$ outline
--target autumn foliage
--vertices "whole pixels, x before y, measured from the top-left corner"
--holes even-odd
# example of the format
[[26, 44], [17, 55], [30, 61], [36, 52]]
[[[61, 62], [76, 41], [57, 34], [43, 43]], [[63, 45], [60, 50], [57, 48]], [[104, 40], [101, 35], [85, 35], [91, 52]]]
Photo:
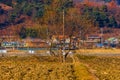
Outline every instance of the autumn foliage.
[[[45, 0], [35, 1], [31, 0], [23, 1], [25, 0], [20, 1], [18, 0], [14, 0], [12, 3], [8, 2], [6, 3], [4, 3], [4, 5], [8, 5], [8, 3], [9, 3], [10, 9], [12, 6], [12, 10], [6, 10], [1, 7], [0, 10], [0, 12], [3, 11], [1, 15], [0, 13], [0, 17], [3, 19], [0, 19], [0, 24], [1, 34], [0, 35], [12, 35], [20, 37], [20, 35], [19, 34], [23, 26], [24, 27], [27, 29], [32, 29], [34, 28], [39, 30], [37, 32], [35, 31], [33, 35], [38, 35], [35, 37], [37, 37], [46, 36], [42, 34], [45, 33], [47, 33], [47, 30], [51, 36], [52, 35], [62, 34], [63, 24], [63, 8], [64, 10], [64, 16], [65, 20], [64, 24], [65, 28], [65, 34], [67, 35], [71, 35], [72, 32], [72, 35], [79, 35], [80, 32], [88, 32], [82, 34], [88, 34], [91, 32], [92, 33], [97, 29], [95, 28], [106, 27], [111, 27], [120, 28], [119, 11], [120, 10], [115, 0], [110, 1], [112, 2], [107, 3], [103, 1], [99, 2], [92, 1], [88, 0], [84, 0], [83, 2], [79, 2], [75, 3], [74, 0]], [[42, 28], [43, 28], [43, 32], [41, 32]], [[86, 30], [89, 30], [92, 29], [89, 33], [89, 31]], [[37, 34], [35, 33], [39, 33]], [[42, 37], [44, 38], [46, 37]], [[3, 5], [3, 2], [2, 3]], [[7, 17], [9, 18], [6, 18]]]

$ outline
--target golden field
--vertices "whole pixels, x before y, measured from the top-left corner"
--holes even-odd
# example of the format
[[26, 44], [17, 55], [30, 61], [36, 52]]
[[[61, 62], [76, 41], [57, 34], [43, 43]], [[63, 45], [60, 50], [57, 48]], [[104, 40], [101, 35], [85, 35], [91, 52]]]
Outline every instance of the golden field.
[[120, 55], [118, 56], [89, 56], [77, 55], [77, 56], [81, 62], [82, 63], [83, 63], [90, 69], [91, 73], [93, 73], [95, 75], [100, 79], [98, 80], [120, 80]]
[[[75, 59], [74, 63], [71, 57], [69, 57], [67, 58], [65, 63], [62, 63], [58, 57], [48, 56], [30, 55], [31, 56], [16, 56], [18, 55], [10, 56], [6, 56], [0, 57], [0, 80], [120, 80], [120, 55], [114, 56], [102, 56], [96, 55], [98, 56], [92, 55], [82, 55], [85, 54], [100, 54], [104, 55], [108, 54], [119, 54], [120, 50], [118, 49], [82, 49], [74, 51], [77, 53], [74, 56], [74, 61]], [[21, 52], [19, 51], [11, 51], [8, 53], [12, 54], [16, 53], [16, 54], [20, 52], [21, 53], [19, 54], [23, 53], [23, 55], [27, 52], [23, 51]], [[37, 54], [42, 54], [46, 52], [46, 50], [40, 50], [42, 51], [37, 51]]]
[[1, 57], [0, 60], [0, 80], [95, 80], [94, 76], [90, 73], [84, 65], [78, 62], [79, 63], [72, 63], [72, 60], [70, 59], [65, 63], [61, 63], [57, 58], [51, 57], [43, 57], [35, 56], [19, 57], [16, 56], [12, 57]]
[[101, 54], [105, 54], [109, 53], [116, 54], [120, 54], [120, 49], [80, 49], [75, 51], [77, 52], [75, 53], [81, 53], [85, 54], [83, 53], [92, 54], [98, 53]]

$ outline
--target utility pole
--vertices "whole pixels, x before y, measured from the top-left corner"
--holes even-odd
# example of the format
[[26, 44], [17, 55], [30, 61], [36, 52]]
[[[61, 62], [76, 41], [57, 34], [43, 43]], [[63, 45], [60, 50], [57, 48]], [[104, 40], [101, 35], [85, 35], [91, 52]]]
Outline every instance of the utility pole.
[[2, 40], [2, 29], [0, 29], [0, 34], [1, 32], [0, 37], [0, 46], [1, 48]]
[[65, 15], [64, 8], [63, 11], [63, 36], [65, 40], [65, 32], [64, 34], [65, 30], [65, 28], [64, 30], [65, 26], [65, 17], [64, 19]]
[[103, 28], [100, 28], [101, 32], [101, 44], [103, 44]]
[[62, 54], [62, 58], [63, 60], [61, 61], [65, 62], [65, 54], [67, 53], [64, 52], [65, 44], [65, 32], [64, 34], [65, 30], [64, 27], [65, 29], [65, 17], [64, 19], [65, 15], [64, 8], [63, 9], [63, 45]]

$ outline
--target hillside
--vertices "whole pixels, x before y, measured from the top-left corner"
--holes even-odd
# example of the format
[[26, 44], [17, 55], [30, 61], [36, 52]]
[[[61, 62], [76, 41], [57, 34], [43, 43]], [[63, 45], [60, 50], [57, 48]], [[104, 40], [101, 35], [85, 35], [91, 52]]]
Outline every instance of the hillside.
[[[100, 2], [105, 2], [105, 3], [108, 3], [111, 2], [112, 0], [88, 0], [88, 1], [91, 1], [91, 2], [99, 2], [100, 3]], [[82, 2], [82, 1], [85, 1], [85, 0], [74, 0], [75, 2]], [[120, 5], [120, 1], [119, 0], [113, 0], [116, 1], [117, 4]], [[86, 0], [87, 1], [87, 0]]]
[[[27, 1], [21, 0], [23, 1], [15, 0], [10, 0], [6, 1], [2, 0], [0, 2], [0, 32], [1, 34], [0, 35], [9, 36], [7, 35], [22, 37], [20, 38], [24, 38], [28, 36], [35, 38], [47, 38], [44, 36], [46, 36], [48, 32], [45, 32], [48, 30], [50, 35], [62, 34], [63, 33], [61, 25], [62, 27], [63, 25], [63, 7], [65, 12], [64, 16], [65, 20], [64, 19], [65, 33], [67, 35], [72, 35], [77, 36], [81, 33], [78, 32], [81, 32], [83, 36], [90, 33], [92, 34], [96, 33], [99, 34], [99, 28], [103, 27], [107, 27], [110, 31], [110, 29], [113, 30], [112, 33], [109, 34], [113, 35], [117, 35], [120, 31], [120, 15], [119, 1], [109, 0], [103, 0], [103, 1], [99, 0], [90, 0], [88, 3], [88, 0], [66, 0], [62, 1], [56, 0], [35, 0], [37, 1], [31, 0], [25, 0]], [[106, 33], [106, 38], [109, 33], [110, 32]], [[103, 2], [104, 1], [105, 1], [105, 3]], [[24, 35], [23, 33], [24, 31]]]

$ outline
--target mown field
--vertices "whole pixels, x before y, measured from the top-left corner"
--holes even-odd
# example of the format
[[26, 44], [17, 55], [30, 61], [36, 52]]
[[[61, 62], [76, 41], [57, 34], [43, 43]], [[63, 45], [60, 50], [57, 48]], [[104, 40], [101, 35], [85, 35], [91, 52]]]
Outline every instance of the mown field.
[[95, 80], [94, 76], [92, 75], [91, 74], [83, 64], [77, 63], [72, 63], [72, 60], [69, 58], [68, 58], [66, 63], [61, 63], [58, 58], [52, 57], [45, 57], [41, 56], [43, 57], [37, 56], [27, 56], [23, 57], [13, 56], [11, 57], [0, 57], [0, 80]]
[[66, 63], [62, 63], [59, 59], [59, 58], [48, 56], [40, 56], [36, 55], [28, 56], [8, 56], [0, 57], [0, 80], [120, 80], [120, 56], [98, 56], [84, 55], [76, 54], [74, 57], [75, 61], [74, 63], [70, 57], [67, 58]]
[[115, 57], [109, 56], [111, 57], [105, 56], [107, 57], [103, 56], [105, 57], [101, 56], [102, 57], [98, 56], [100, 57], [95, 56], [97, 57], [93, 56], [89, 56], [77, 55], [78, 59], [79, 57], [80, 62], [85, 64], [90, 70], [91, 68], [91, 72], [97, 76], [100, 80], [120, 80], [120, 56], [113, 56]]

